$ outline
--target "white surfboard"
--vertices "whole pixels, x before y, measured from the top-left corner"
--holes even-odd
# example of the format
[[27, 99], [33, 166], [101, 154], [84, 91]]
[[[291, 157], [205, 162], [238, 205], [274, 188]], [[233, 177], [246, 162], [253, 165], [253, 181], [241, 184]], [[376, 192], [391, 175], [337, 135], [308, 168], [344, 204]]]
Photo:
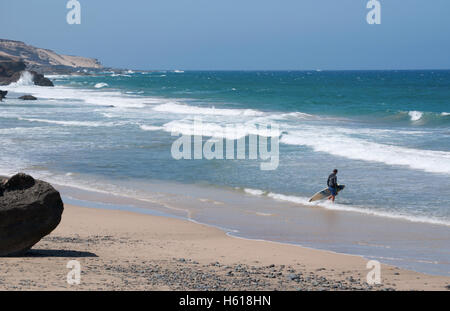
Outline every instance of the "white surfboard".
[[[326, 188], [322, 190], [313, 195], [309, 200], [309, 202], [312, 202], [325, 199], [329, 197], [331, 194], [329, 188]], [[338, 193], [344, 189], [345, 187], [345, 185], [339, 185], [338, 188]]]

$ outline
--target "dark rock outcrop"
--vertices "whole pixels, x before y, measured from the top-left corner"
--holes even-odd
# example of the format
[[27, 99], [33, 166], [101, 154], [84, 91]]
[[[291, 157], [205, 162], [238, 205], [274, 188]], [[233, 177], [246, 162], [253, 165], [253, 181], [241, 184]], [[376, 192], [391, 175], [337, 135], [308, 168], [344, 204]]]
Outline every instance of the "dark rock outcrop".
[[[12, 83], [17, 82], [20, 78], [23, 72], [25, 72], [26, 66], [24, 62], [16, 59], [9, 59], [2, 58], [0, 61], [0, 85], [8, 85]], [[51, 80], [38, 73], [34, 71], [27, 71], [31, 74], [33, 83], [39, 86], [54, 86]]]
[[33, 77], [33, 81], [35, 85], [40, 86], [49, 86], [53, 87], [54, 85], [52, 81], [47, 78], [46, 78], [41, 74], [38, 73], [34, 71], [30, 71]]
[[6, 60], [8, 59], [2, 59], [4, 60], [0, 60], [0, 85], [7, 85], [11, 83], [16, 82], [20, 79], [21, 73], [26, 67], [25, 63], [19, 60], [12, 59]]
[[25, 95], [20, 97], [19, 98], [19, 99], [24, 100], [37, 100], [37, 98], [31, 95]]
[[4, 91], [0, 90], [0, 100], [1, 102], [3, 98], [5, 98], [8, 92], [9, 91]]
[[51, 185], [43, 181], [37, 180], [30, 176], [20, 172], [4, 182], [0, 183], [0, 256], [14, 256], [23, 254], [44, 237], [54, 230], [60, 222], [63, 211], [63, 204], [59, 192], [54, 189]]

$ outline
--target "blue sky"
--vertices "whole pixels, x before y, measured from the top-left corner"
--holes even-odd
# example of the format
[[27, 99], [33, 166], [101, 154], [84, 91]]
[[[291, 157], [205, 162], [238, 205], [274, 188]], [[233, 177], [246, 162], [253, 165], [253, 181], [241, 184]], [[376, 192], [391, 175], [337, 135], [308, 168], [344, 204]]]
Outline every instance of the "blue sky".
[[0, 0], [0, 38], [14, 39], [61, 53], [98, 58], [105, 66], [140, 69], [254, 70], [351, 69], [450, 69], [450, 0], [380, 0], [382, 7], [382, 25], [368, 25], [366, 21], [366, 0], [135, 0], [123, 1], [101, 0], [79, 0], [82, 6], [82, 25], [70, 25], [66, 24], [66, 0]]

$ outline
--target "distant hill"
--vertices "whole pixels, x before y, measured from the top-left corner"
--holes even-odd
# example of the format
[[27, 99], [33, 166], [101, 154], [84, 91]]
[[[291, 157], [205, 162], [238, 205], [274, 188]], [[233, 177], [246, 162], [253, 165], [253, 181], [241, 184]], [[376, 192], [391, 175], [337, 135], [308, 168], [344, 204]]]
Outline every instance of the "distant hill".
[[28, 70], [34, 70], [38, 72], [45, 73], [62, 72], [66, 71], [73, 72], [79, 69], [102, 69], [103, 67], [97, 59], [83, 57], [58, 54], [51, 50], [39, 48], [26, 44], [23, 42], [4, 39], [0, 39], [0, 61], [18, 61], [20, 60], [24, 62]]

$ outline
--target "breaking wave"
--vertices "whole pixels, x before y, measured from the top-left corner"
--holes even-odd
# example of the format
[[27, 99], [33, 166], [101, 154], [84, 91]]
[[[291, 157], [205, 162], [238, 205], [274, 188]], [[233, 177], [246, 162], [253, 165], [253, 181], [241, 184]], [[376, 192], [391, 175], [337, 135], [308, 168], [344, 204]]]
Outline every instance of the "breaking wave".
[[322, 152], [350, 159], [383, 163], [389, 165], [399, 165], [408, 167], [433, 173], [441, 173], [450, 174], [450, 152], [443, 151], [423, 150], [378, 143], [368, 141], [363, 139], [351, 137], [338, 132], [333, 128], [321, 127], [320, 129], [316, 127], [305, 127], [301, 130], [295, 130], [283, 135], [280, 142], [285, 144], [294, 145], [307, 146], [312, 148], [317, 152]]
[[28, 71], [23, 71], [18, 81], [10, 84], [10, 87], [30, 86], [33, 86], [34, 84], [33, 78], [32, 74]]
[[361, 213], [374, 216], [383, 217], [394, 219], [405, 220], [412, 222], [417, 222], [450, 226], [450, 222], [448, 221], [432, 217], [409, 215], [397, 212], [378, 211], [368, 207], [356, 206], [350, 206], [342, 204], [334, 203], [327, 201], [323, 201], [309, 202], [309, 198], [300, 196], [288, 195], [264, 191], [262, 190], [245, 188], [244, 191], [250, 195], [259, 196], [265, 196], [272, 199], [310, 207], [320, 207], [331, 210]]
[[410, 117], [411, 121], [417, 121], [421, 119], [423, 115], [423, 112], [417, 111], [409, 111], [408, 114]]
[[205, 107], [191, 106], [182, 104], [172, 103], [166, 103], [154, 107], [153, 110], [160, 112], [165, 112], [177, 114], [204, 115], [227, 116], [261, 116], [265, 114], [260, 111], [249, 109], [225, 109], [212, 107], [212, 108]]
[[94, 87], [98, 89], [98, 88], [102, 88], [110, 86], [106, 83], [96, 83]]
[[53, 124], [65, 126], [72, 126], [93, 127], [109, 127], [113, 126], [122, 125], [125, 123], [121, 122], [104, 122], [82, 121], [70, 121], [52, 120], [44, 119], [32, 118], [28, 118], [18, 117], [17, 119], [19, 120], [31, 122], [35, 122]]

